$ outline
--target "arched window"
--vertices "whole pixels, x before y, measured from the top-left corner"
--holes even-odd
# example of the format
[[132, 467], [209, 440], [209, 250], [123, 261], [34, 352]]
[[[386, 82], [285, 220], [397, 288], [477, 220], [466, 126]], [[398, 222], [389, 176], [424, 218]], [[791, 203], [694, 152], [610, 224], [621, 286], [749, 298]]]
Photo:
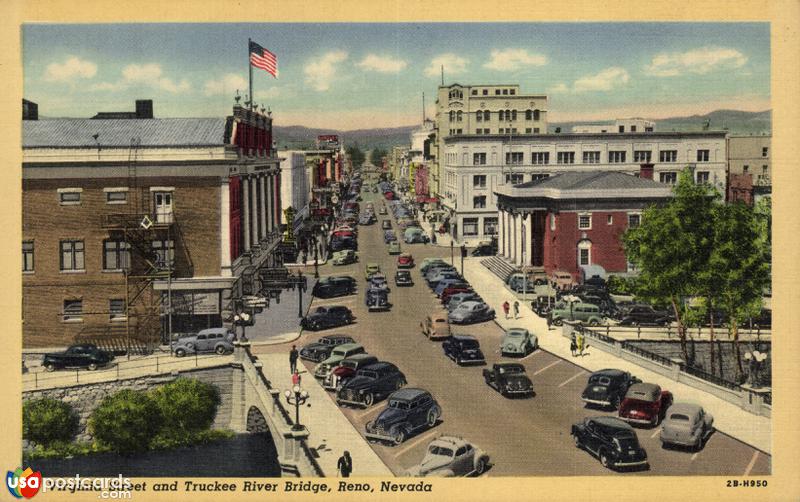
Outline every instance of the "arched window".
[[489, 121], [490, 119], [490, 112], [491, 111], [488, 110], [484, 111], [484, 119], [485, 121]]
[[533, 110], [533, 120], [535, 121], [539, 121], [540, 119], [540, 112], [537, 108], [536, 110]]
[[531, 120], [532, 118], [532, 110], [528, 109], [525, 113], [525, 120]]
[[455, 112], [451, 110], [449, 113], [449, 118], [450, 122], [453, 122], [455, 118]]
[[512, 110], [511, 115], [511, 119], [512, 121], [516, 121], [517, 119], [517, 112], [516, 110]]
[[579, 242], [577, 246], [577, 260], [579, 266], [592, 264], [591, 257], [591, 250], [592, 244], [590, 240], [584, 239]]
[[462, 121], [462, 111], [460, 110], [458, 111], [457, 112], [457, 121], [460, 122]]
[[498, 119], [501, 121], [505, 120], [504, 119], [504, 114], [505, 114], [504, 110], [501, 110], [497, 113], [499, 114]]

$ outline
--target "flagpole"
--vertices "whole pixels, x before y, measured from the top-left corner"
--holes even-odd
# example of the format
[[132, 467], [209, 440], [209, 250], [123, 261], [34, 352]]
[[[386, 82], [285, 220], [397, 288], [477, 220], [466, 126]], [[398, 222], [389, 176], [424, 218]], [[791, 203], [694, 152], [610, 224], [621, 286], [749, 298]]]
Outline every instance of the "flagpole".
[[252, 83], [253, 79], [252, 64], [250, 60], [250, 56], [251, 50], [250, 48], [251, 40], [252, 39], [248, 38], [248, 56], [249, 78], [249, 99], [250, 103], [249, 105], [249, 109], [252, 109], [254, 101], [253, 96], [253, 85]]

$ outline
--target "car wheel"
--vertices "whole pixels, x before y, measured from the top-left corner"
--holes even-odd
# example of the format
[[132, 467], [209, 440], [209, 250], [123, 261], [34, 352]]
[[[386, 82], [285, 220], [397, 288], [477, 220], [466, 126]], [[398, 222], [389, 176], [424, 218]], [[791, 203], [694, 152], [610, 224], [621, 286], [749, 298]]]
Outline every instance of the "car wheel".
[[597, 319], [593, 319], [589, 321], [589, 325], [592, 326], [598, 326], [599, 324], [598, 320]]
[[556, 326], [562, 326], [563, 322], [564, 321], [560, 318], [556, 318], [552, 320], [552, 324]]
[[223, 355], [226, 351], [224, 346], [220, 345], [216, 347], [215, 352], [219, 355]]
[[671, 449], [670, 444], [666, 442], [662, 441], [661, 444], [662, 449], [667, 450]]
[[607, 452], [605, 450], [601, 450], [599, 454], [599, 457], [601, 465], [606, 468], [610, 468], [611, 461], [609, 456]]
[[186, 355], [186, 351], [184, 349], [180, 348], [175, 350], [175, 355], [178, 357], [182, 357]]
[[486, 468], [486, 459], [484, 458], [480, 458], [477, 462], [474, 469], [475, 473], [475, 474], [479, 476], [485, 472]]
[[434, 407], [428, 412], [427, 421], [428, 426], [431, 427], [435, 426], [436, 422], [437, 422], [439, 417], [439, 413], [438, 409]]
[[403, 443], [405, 440], [406, 433], [405, 432], [402, 428], [398, 428], [393, 435], [393, 441], [395, 445], [399, 445]]
[[576, 435], [573, 436], [575, 447], [577, 448], [581, 448], [582, 446], [579, 437]]
[[55, 364], [49, 363], [45, 365], [45, 367], [46, 371], [51, 372], [52, 372], [56, 369], [54, 365]]
[[364, 405], [367, 407], [371, 407], [374, 402], [374, 395], [371, 393], [366, 393], [364, 397]]
[[97, 363], [96, 363], [93, 362], [88, 365], [87, 369], [91, 371], [95, 371], [98, 367]]

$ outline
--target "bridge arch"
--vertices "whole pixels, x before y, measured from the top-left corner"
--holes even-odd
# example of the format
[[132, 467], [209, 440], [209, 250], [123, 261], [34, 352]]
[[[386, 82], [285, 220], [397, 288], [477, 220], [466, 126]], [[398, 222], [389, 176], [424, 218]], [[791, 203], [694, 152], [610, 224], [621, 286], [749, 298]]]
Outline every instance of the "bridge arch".
[[248, 409], [246, 421], [246, 431], [249, 433], [266, 433], [270, 432], [265, 416], [257, 406], [253, 405]]

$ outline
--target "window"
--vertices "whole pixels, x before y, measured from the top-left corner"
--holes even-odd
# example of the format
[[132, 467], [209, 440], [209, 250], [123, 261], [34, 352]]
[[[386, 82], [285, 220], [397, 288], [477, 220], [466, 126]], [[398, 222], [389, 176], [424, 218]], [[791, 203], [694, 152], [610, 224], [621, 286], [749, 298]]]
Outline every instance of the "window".
[[63, 305], [63, 321], [82, 321], [83, 308], [82, 307], [82, 300], [78, 299], [79, 300], [64, 300]]
[[578, 228], [582, 230], [586, 230], [591, 229], [591, 214], [586, 213], [578, 215]]
[[500, 121], [504, 121], [505, 119], [505, 112], [504, 110], [500, 110], [498, 113], [498, 120]]
[[767, 147], [763, 147], [762, 150], [762, 157], [768, 157], [769, 148]]
[[582, 266], [587, 266], [591, 264], [591, 242], [587, 240], [584, 240], [578, 243], [578, 264]]
[[550, 175], [546, 173], [535, 173], [531, 175], [531, 181], [535, 181], [549, 178]]
[[639, 226], [641, 221], [641, 214], [637, 213], [629, 213], [628, 216], [628, 227], [631, 228], [635, 228]]
[[483, 118], [483, 111], [477, 111], [476, 114], [476, 120], [477, 122], [481, 122]]
[[496, 235], [497, 233], [498, 222], [498, 218], [494, 217], [488, 217], [484, 219], [484, 235]]
[[450, 122], [454, 122], [455, 120], [455, 112], [451, 110], [449, 113], [449, 120]]
[[613, 223], [613, 216], [611, 215], [607, 215], [607, 225], [612, 225]]
[[529, 109], [525, 111], [525, 120], [532, 120], [532, 110]]
[[575, 152], [557, 152], [557, 164], [574, 164], [575, 160]]
[[502, 92], [503, 95], [508, 95], [508, 89], [503, 89]]
[[457, 135], [459, 135], [463, 133], [463, 129], [459, 128], [460, 129], [456, 129], [456, 131], [455, 131]]
[[119, 240], [103, 240], [103, 270], [119, 270], [128, 269], [130, 262], [130, 253], [129, 255], [130, 246], [127, 242]]
[[634, 151], [634, 162], [639, 163], [650, 163], [652, 156], [652, 152], [648, 150], [649, 151], [643, 151]]
[[523, 152], [506, 152], [506, 164], [523, 164]]
[[34, 241], [23, 241], [22, 246], [22, 272], [34, 272]]
[[478, 234], [478, 218], [463, 218], [462, 232], [464, 236], [473, 236]]
[[526, 134], [530, 134], [532, 132], [532, 128], [526, 128], [525, 131]]
[[476, 188], [485, 188], [486, 186], [486, 175], [476, 175], [474, 176], [473, 177], [473, 187]]
[[645, 127], [645, 132], [653, 132], [653, 130], [654, 130], [652, 126], [647, 126], [649, 127]]
[[472, 91], [471, 89], [471, 95], [473, 95], [474, 96], [478, 94], [478, 93], [477, 89], [473, 89]]
[[509, 120], [516, 121], [517, 119], [517, 110], [512, 110], [511, 113], [511, 119]]
[[486, 163], [486, 153], [474, 153], [473, 156], [473, 165], [485, 165]]
[[475, 196], [477, 197], [473, 197], [473, 208], [478, 209], [482, 209], [486, 207], [486, 196]]
[[667, 163], [673, 163], [677, 161], [677, 150], [661, 150], [659, 153], [659, 161]]
[[626, 151], [608, 151], [608, 163], [626, 163]]
[[484, 121], [489, 121], [491, 117], [491, 112], [488, 110], [486, 110], [482, 113], [484, 113]]
[[488, 128], [484, 128], [483, 130], [483, 134], [487, 134], [486, 135], [490, 134], [490, 129]]
[[747, 174], [749, 171], [749, 165], [744, 165], [743, 168], [743, 174]]
[[495, 95], [500, 95], [501, 93], [500, 89], [495, 89]]
[[583, 163], [588, 164], [596, 164], [600, 162], [600, 151], [588, 151], [583, 153]]
[[661, 183], [674, 184], [677, 182], [677, 172], [661, 172], [659, 175], [659, 179]]
[[78, 188], [65, 188], [63, 189], [58, 189], [59, 201], [61, 205], [79, 205], [81, 202], [81, 197], [82, 189]]
[[459, 122], [463, 121], [462, 120], [462, 111], [458, 110], [456, 114], [456, 120]]
[[510, 183], [513, 185], [519, 184], [523, 183], [523, 176], [525, 176], [521, 173], [513, 173], [511, 174], [506, 174], [505, 179], [506, 183]]
[[697, 150], [697, 162], [708, 162], [709, 160], [709, 150]]
[[556, 229], [556, 215], [553, 213], [551, 213], [550, 216], [550, 229], [551, 231], [555, 231]]
[[515, 95], [515, 89], [510, 89], [509, 91], [510, 95]]
[[762, 165], [762, 175], [767, 175], [768, 173], [769, 166], [767, 165]]
[[482, 94], [484, 95], [488, 95], [488, 89], [483, 89], [483, 90]]
[[536, 109], [534, 110], [533, 111], [533, 120], [535, 121], [539, 121], [540, 119], [540, 110]]
[[630, 132], [636, 132], [637, 130], [637, 126], [635, 125], [631, 125], [630, 130]]
[[81, 240], [67, 240], [60, 242], [60, 270], [65, 271], [80, 271], [84, 270], [84, 242]]
[[174, 240], [154, 240], [152, 243], [152, 248], [156, 255], [156, 265], [160, 268], [171, 268], [174, 264]]
[[625, 127], [624, 125], [620, 125], [618, 128], [618, 132], [620, 133], [624, 133], [625, 131]]
[[540, 128], [536, 127], [538, 128], [534, 128], [533, 132], [535, 133], [533, 134], [539, 134], [540, 132]]
[[125, 304], [124, 299], [109, 299], [109, 321], [121, 321], [126, 319], [125, 310]]
[[476, 129], [475, 133], [476, 135], [480, 135], [482, 133], [482, 129]]
[[542, 165], [549, 164], [549, 152], [532, 152], [532, 163]]

